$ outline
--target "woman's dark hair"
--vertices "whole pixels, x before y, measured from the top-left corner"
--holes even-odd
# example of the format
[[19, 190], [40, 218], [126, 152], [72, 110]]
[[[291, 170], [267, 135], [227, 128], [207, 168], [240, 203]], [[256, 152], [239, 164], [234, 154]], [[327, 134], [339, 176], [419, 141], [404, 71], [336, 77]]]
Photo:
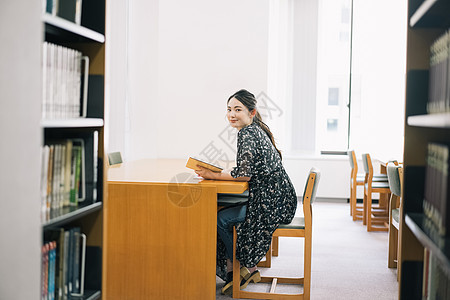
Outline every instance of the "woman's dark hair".
[[254, 120], [266, 133], [270, 139], [275, 148], [279, 154], [281, 159], [282, 157], [281, 151], [276, 147], [275, 141], [273, 135], [270, 130], [270, 129], [262, 120], [260, 113], [257, 111], [256, 106], [257, 101], [254, 95], [248, 91], [244, 89], [241, 89], [229, 97], [227, 103], [233, 98], [235, 98], [238, 100], [251, 112], [256, 109], [256, 114], [254, 118]]

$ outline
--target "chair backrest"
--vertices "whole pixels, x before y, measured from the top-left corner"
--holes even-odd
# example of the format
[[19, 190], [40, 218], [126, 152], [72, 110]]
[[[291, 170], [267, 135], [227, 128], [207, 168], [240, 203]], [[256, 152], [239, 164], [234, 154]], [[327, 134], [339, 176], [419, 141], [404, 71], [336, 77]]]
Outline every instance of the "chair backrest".
[[351, 168], [352, 169], [357, 168], [356, 158], [355, 151], [353, 150], [348, 150], [347, 153], [349, 160]]
[[371, 166], [371, 162], [370, 155], [366, 153], [364, 154], [362, 154], [362, 158], [364, 170], [366, 174], [370, 173], [369, 163]]
[[318, 184], [320, 180], [320, 171], [317, 169], [313, 167], [310, 171], [305, 186], [303, 197], [303, 201], [304, 205], [309, 203], [310, 204], [312, 204], [315, 200]]
[[123, 162], [122, 159], [121, 153], [119, 152], [111, 152], [113, 153], [109, 153], [108, 156], [109, 164], [112, 165], [118, 164]]
[[397, 196], [401, 197], [402, 188], [401, 183], [401, 175], [400, 175], [402, 167], [398, 165], [396, 165], [392, 162], [389, 162], [387, 166], [387, 172], [389, 185], [391, 192]]

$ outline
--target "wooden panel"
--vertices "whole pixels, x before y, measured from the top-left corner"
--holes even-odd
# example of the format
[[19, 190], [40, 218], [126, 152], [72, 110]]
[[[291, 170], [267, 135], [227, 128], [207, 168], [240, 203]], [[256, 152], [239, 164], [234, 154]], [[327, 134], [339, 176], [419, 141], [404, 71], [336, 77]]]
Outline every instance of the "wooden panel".
[[97, 246], [102, 247], [103, 233], [102, 228], [103, 224], [102, 215], [102, 210], [95, 213], [90, 215], [89, 215], [82, 219], [81, 219], [75, 223], [82, 228], [82, 232], [86, 234], [87, 238], [87, 244], [91, 246]]
[[108, 300], [121, 299], [215, 299], [216, 217], [216, 188], [212, 186], [198, 186], [186, 184], [120, 183], [110, 182], [108, 186], [108, 198], [104, 206], [104, 267], [103, 298]]

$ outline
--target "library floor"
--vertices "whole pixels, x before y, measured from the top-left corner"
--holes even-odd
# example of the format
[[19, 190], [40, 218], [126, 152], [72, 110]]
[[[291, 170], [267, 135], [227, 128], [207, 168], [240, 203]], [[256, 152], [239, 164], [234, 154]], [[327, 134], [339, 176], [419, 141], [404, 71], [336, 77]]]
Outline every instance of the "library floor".
[[[349, 214], [349, 207], [347, 203], [339, 202], [322, 202], [316, 201], [313, 205], [313, 235], [312, 258], [311, 300], [339, 299], [346, 300], [352, 299], [365, 300], [381, 299], [385, 300], [398, 299], [398, 283], [396, 279], [396, 270], [387, 268], [388, 243], [388, 232], [367, 232], [361, 221], [353, 222]], [[272, 257], [272, 267], [268, 269], [260, 268], [261, 273], [267, 275], [275, 274], [289, 276], [301, 276], [303, 272], [302, 266], [303, 256], [302, 239], [288, 238], [280, 238], [279, 257]], [[246, 290], [253, 291], [269, 291], [269, 284], [249, 284]], [[277, 285], [277, 291], [295, 293], [301, 291], [301, 287]], [[216, 276], [217, 293], [215, 299], [231, 299], [230, 296], [221, 295], [220, 290], [224, 282]]]

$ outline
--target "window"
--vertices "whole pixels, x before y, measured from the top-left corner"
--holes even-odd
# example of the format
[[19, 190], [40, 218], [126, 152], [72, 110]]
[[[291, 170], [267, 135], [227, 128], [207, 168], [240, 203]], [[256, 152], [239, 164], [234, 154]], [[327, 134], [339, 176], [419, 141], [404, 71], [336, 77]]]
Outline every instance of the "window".
[[[359, 153], [366, 151], [381, 156], [385, 153], [401, 159], [403, 138], [403, 126], [406, 47], [406, 27], [407, 1], [371, 0], [272, 0], [271, 5], [271, 14], [277, 15], [269, 26], [271, 34], [269, 43], [278, 50], [269, 49], [269, 95], [275, 99], [282, 99], [280, 105], [284, 113], [282, 125], [275, 124], [284, 135], [280, 144], [288, 154], [317, 154], [323, 151], [344, 151], [349, 148], [353, 148]], [[371, 139], [364, 138], [370, 133]]]

